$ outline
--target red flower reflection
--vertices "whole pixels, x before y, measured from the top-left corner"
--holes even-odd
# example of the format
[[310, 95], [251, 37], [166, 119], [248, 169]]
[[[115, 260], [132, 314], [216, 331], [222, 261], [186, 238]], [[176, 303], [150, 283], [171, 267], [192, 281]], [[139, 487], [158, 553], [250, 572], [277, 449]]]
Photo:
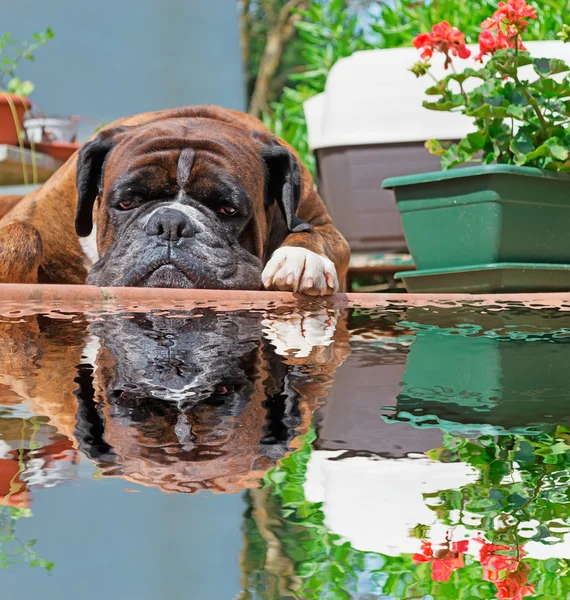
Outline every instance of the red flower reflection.
[[528, 574], [530, 573], [530, 567], [524, 563], [520, 563], [514, 572], [508, 574], [504, 580], [496, 582], [497, 590], [496, 597], [502, 600], [520, 600], [535, 593], [535, 584], [527, 585]]
[[431, 543], [426, 541], [422, 541], [421, 552], [413, 555], [413, 560], [415, 564], [430, 562], [432, 563], [432, 580], [441, 582], [448, 581], [454, 571], [464, 566], [464, 561], [463, 557], [468, 548], [468, 540], [450, 543], [448, 540], [441, 549], [434, 554]]
[[499, 7], [492, 17], [485, 20], [481, 25], [483, 29], [492, 30], [496, 29], [500, 30], [503, 24], [506, 28], [506, 33], [510, 38], [525, 32], [528, 25], [528, 19], [536, 19], [537, 15], [536, 10], [531, 6], [527, 4], [525, 0], [508, 0], [508, 3], [503, 2], [499, 2]]
[[507, 546], [491, 544], [477, 538], [476, 541], [482, 544], [479, 557], [481, 564], [484, 568], [483, 578], [485, 581], [496, 582], [504, 579], [507, 573], [515, 572], [519, 566], [520, 560], [526, 555], [522, 549], [511, 548]]
[[417, 36], [414, 40], [414, 47], [421, 51], [421, 58], [427, 60], [433, 56], [434, 51], [442, 52], [446, 57], [445, 66], [446, 70], [452, 61], [451, 55], [465, 59], [469, 57], [471, 53], [465, 44], [465, 36], [456, 28], [451, 26], [446, 20], [442, 22], [434, 25], [431, 33], [424, 33]]

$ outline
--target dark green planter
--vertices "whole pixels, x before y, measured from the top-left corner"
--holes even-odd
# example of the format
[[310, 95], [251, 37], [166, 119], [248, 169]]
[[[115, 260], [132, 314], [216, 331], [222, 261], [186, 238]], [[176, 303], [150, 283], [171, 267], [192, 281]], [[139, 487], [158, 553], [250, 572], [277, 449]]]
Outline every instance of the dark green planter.
[[570, 176], [531, 168], [506, 165], [487, 165], [386, 179], [382, 187], [394, 190], [409, 248], [419, 271], [511, 263], [570, 264]]
[[396, 277], [403, 280], [408, 291], [412, 293], [455, 293], [459, 291], [473, 293], [517, 293], [540, 292], [564, 292], [570, 290], [570, 265], [547, 264], [503, 263], [485, 265], [476, 265], [468, 267], [413, 271], [397, 273]]

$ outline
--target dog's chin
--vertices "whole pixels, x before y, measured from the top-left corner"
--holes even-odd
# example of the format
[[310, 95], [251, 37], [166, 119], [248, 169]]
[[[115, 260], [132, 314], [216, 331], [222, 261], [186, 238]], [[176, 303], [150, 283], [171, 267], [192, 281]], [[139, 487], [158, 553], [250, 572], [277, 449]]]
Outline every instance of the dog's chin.
[[194, 284], [184, 272], [172, 264], [168, 264], [159, 267], [143, 279], [139, 284], [141, 287], [166, 288], [196, 288]]

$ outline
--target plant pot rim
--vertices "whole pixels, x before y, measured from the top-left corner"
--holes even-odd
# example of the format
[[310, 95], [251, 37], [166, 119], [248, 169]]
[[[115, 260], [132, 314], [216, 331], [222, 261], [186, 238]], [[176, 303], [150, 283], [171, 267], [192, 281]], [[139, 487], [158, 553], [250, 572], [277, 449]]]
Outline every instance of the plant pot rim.
[[58, 121], [75, 122], [74, 116], [55, 115], [43, 116], [30, 116], [25, 119], [24, 123], [30, 123], [36, 121], [47, 121], [54, 120]]
[[477, 264], [471, 265], [425, 269], [413, 271], [406, 271], [395, 273], [394, 278], [419, 278], [424, 276], [468, 273], [482, 271], [512, 270], [525, 271], [570, 271], [570, 265], [561, 263], [540, 263], [506, 262], [498, 262], [496, 263]]
[[32, 105], [32, 103], [27, 96], [23, 96], [8, 92], [0, 91], [0, 103], [7, 103], [7, 99], [10, 98], [12, 101], [17, 100], [24, 104], [29, 109]]
[[562, 181], [567, 181], [570, 185], [570, 174], [544, 170], [532, 167], [498, 164], [491, 164], [489, 165], [482, 165], [452, 169], [445, 171], [439, 171], [395, 177], [391, 177], [383, 181], [382, 188], [386, 189], [444, 181], [468, 177], [472, 177], [492, 175], [510, 175], [530, 177]]
[[[79, 142], [72, 142], [50, 141], [45, 141], [41, 142], [33, 142], [34, 147], [40, 149], [40, 147], [49, 148], [54, 148], [69, 149], [73, 148], [75, 149], [79, 149], [81, 145]], [[24, 145], [31, 147], [32, 145], [29, 141]]]

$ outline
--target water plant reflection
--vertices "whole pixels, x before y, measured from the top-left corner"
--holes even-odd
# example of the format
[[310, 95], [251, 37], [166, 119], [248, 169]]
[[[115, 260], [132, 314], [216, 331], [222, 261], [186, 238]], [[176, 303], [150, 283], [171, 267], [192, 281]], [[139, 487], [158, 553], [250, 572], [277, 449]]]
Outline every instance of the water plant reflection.
[[[288, 597], [315, 600], [323, 598], [383, 598], [394, 600], [429, 598], [456, 600], [484, 599], [519, 600], [525, 597], [563, 598], [570, 587], [570, 560], [556, 557], [547, 537], [535, 542], [524, 526], [527, 510], [539, 518], [540, 505], [544, 504], [559, 515], [568, 513], [563, 501], [557, 506], [544, 498], [543, 491], [551, 487], [545, 479], [540, 490], [528, 482], [526, 492], [536, 497], [526, 506], [518, 505], [521, 528], [516, 532], [514, 523], [502, 527], [493, 525], [510, 518], [499, 504], [487, 508], [487, 527], [481, 527], [481, 523], [470, 525], [460, 522], [461, 505], [444, 505], [449, 498], [460, 499], [465, 487], [455, 490], [444, 490], [424, 500], [434, 509], [434, 522], [417, 526], [411, 534], [418, 536], [418, 551], [414, 554], [390, 555], [358, 549], [331, 528], [327, 516], [327, 505], [307, 500], [304, 487], [314, 436], [313, 431], [306, 436], [304, 446], [266, 474], [263, 489], [249, 491], [244, 530], [246, 544], [242, 554], [243, 588], [242, 599], [260, 597], [271, 599]], [[447, 526], [443, 544], [437, 543], [435, 531]], [[490, 498], [494, 498], [493, 485], [487, 486]], [[547, 456], [552, 445], [542, 444]], [[480, 500], [485, 499], [485, 490], [480, 490]], [[518, 470], [526, 470], [528, 462]], [[379, 510], [389, 509], [380, 505]], [[463, 515], [468, 523], [466, 510]]]

